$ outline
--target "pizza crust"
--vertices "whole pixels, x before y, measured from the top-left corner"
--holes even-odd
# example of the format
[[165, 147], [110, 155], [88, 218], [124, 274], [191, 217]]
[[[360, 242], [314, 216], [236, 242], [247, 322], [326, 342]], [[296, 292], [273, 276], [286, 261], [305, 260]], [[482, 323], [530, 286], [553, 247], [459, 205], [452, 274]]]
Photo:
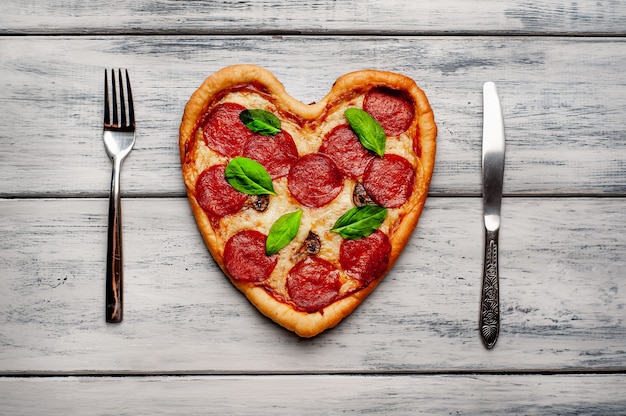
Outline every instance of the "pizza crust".
[[[375, 288], [399, 257], [420, 217], [427, 195], [435, 159], [437, 129], [432, 110], [426, 96], [413, 80], [402, 75], [384, 71], [366, 70], [346, 74], [336, 81], [328, 94], [317, 103], [305, 104], [288, 95], [283, 86], [271, 72], [255, 65], [237, 65], [224, 68], [208, 77], [192, 95], [185, 108], [180, 128], [179, 142], [183, 176], [189, 201], [200, 232], [215, 261], [238, 289], [266, 316], [302, 337], [312, 337], [327, 329], [335, 326], [355, 309]], [[363, 288], [344, 297], [318, 312], [308, 313], [300, 311], [273, 296], [264, 289], [252, 283], [239, 281], [230, 276], [224, 265], [223, 250], [224, 243], [215, 232], [210, 220], [195, 198], [195, 181], [199, 173], [195, 158], [197, 142], [195, 136], [204, 116], [226, 92], [247, 84], [251, 84], [268, 96], [281, 112], [298, 115], [305, 122], [325, 119], [335, 106], [378, 85], [404, 91], [413, 98], [415, 106], [415, 117], [407, 132], [410, 137], [418, 133], [420, 137], [421, 155], [415, 160], [417, 175], [412, 195], [398, 215], [393, 232], [389, 234], [391, 250], [388, 268], [382, 276]]]

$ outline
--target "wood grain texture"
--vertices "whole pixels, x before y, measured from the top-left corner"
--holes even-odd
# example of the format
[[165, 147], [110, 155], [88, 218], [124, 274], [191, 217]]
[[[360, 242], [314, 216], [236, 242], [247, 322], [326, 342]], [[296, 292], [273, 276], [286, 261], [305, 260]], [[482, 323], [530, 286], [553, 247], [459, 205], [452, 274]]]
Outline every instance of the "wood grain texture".
[[585, 1], [544, 0], [531, 2], [522, 0], [505, 1], [479, 0], [469, 2], [461, 0], [419, 1], [395, 0], [378, 1], [374, 0], [315, 1], [293, 0], [286, 2], [267, 0], [246, 1], [236, 0], [210, 1], [121, 1], [117, 0], [69, 2], [61, 0], [5, 0], [0, 18], [0, 34], [19, 34], [168, 33], [214, 34], [219, 33], [327, 33], [448, 34], [468, 33], [523, 34], [624, 34], [626, 25], [626, 5], [619, 0]]
[[[483, 348], [477, 332], [482, 253], [481, 198], [430, 198], [416, 231], [396, 266], [372, 295], [338, 327], [310, 340], [303, 340], [261, 316], [220, 272], [203, 245], [185, 198], [124, 199], [125, 290], [126, 316], [122, 325], [107, 325], [104, 320], [104, 281], [107, 203], [105, 199], [64, 199], [0, 200], [0, 268], [3, 272], [0, 287], [0, 374], [276, 374], [513, 371], [625, 371], [626, 356], [625, 289], [623, 275], [626, 263], [626, 198], [505, 198], [502, 207], [501, 262], [502, 327], [499, 342], [491, 352]], [[601, 223], [604, 233], [596, 232]]]
[[250, 36], [206, 37], [190, 36], [110, 37], [0, 37], [0, 103], [4, 116], [0, 118], [0, 137], [3, 147], [0, 157], [0, 196], [104, 197], [109, 192], [110, 166], [101, 139], [103, 68], [112, 66], [129, 67], [136, 101], [137, 144], [122, 171], [122, 193], [127, 196], [184, 196], [177, 149], [178, 129], [184, 105], [197, 86], [213, 72], [229, 64], [254, 63], [272, 69], [293, 96], [306, 103], [321, 99], [340, 74], [366, 68], [390, 70], [412, 76], [427, 93], [439, 127], [437, 160], [430, 193], [437, 195], [480, 195], [480, 160], [482, 125], [482, 84], [489, 79], [497, 83], [504, 107], [507, 148], [504, 192], [509, 195], [626, 195], [626, 120], [622, 111], [626, 94], [626, 39], [617, 38], [387, 37], [354, 37]]
[[[0, 414], [49, 415], [361, 414], [388, 415], [441, 414], [625, 414], [626, 364], [626, 120], [623, 109], [626, 102], [626, 3], [618, 0], [463, 1], [350, 0], [288, 1], [261, 0], [127, 1], [6, 0], [0, 14], [0, 396]], [[429, 199], [415, 234], [394, 269], [365, 303], [336, 328], [308, 341], [301, 339], [261, 316], [219, 271], [203, 244], [184, 195], [177, 145], [178, 126], [185, 102], [204, 78], [225, 65], [250, 62], [273, 70], [291, 94], [305, 103], [321, 99], [338, 75], [368, 67], [399, 72], [414, 78], [429, 96], [439, 127], [437, 162]], [[108, 325], [103, 321], [107, 199], [111, 169], [101, 139], [103, 68], [129, 67], [135, 93], [138, 124], [137, 145], [122, 172], [126, 274], [126, 320], [120, 325]], [[480, 149], [482, 124], [481, 87], [485, 81], [496, 81], [503, 101], [507, 142], [501, 249], [502, 332], [494, 350], [483, 349], [477, 332], [482, 252]]]
[[138, 377], [113, 378], [109, 377], [16, 378], [0, 379], [0, 412], [6, 414], [63, 416], [76, 413], [82, 416], [147, 414], [154, 415], [253, 415], [264, 414], [279, 415], [360, 414], [383, 415], [440, 415], [444, 414], [487, 415], [519, 414], [530, 415], [624, 415], [626, 404], [623, 392], [626, 387], [626, 375], [552, 376], [529, 375], [407, 376], [381, 376], [377, 377], [320, 375], [316, 376], [292, 376]]

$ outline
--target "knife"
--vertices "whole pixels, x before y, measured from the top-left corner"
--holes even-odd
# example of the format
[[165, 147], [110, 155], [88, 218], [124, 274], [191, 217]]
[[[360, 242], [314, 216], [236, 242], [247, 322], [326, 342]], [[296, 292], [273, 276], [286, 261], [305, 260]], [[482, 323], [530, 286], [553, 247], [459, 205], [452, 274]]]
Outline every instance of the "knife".
[[485, 233], [483, 271], [479, 325], [480, 335], [484, 346], [488, 349], [492, 349], [498, 338], [500, 326], [499, 287], [499, 267], [498, 263], [499, 241], [499, 233], [501, 218], [500, 213], [503, 184], [505, 145], [504, 125], [501, 105], [496, 85], [492, 82], [486, 82], [483, 87], [483, 132], [482, 155], [483, 190], [483, 206]]

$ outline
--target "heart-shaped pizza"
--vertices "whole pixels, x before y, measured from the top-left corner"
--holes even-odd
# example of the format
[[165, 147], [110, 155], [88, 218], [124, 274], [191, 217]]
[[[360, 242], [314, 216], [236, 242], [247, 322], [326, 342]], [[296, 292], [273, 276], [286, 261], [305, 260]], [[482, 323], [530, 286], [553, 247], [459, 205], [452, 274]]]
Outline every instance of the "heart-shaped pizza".
[[336, 325], [356, 308], [374, 289], [398, 258], [416, 225], [426, 199], [435, 159], [436, 124], [427, 97], [411, 78], [395, 73], [372, 70], [352, 72], [339, 78], [326, 96], [317, 103], [305, 104], [288, 95], [283, 86], [270, 71], [253, 65], [235, 65], [223, 69], [208, 77], [194, 93], [186, 105], [180, 128], [180, 154], [187, 193], [199, 230], [214, 259], [231, 281], [259, 311], [279, 324], [303, 337], [310, 337]]

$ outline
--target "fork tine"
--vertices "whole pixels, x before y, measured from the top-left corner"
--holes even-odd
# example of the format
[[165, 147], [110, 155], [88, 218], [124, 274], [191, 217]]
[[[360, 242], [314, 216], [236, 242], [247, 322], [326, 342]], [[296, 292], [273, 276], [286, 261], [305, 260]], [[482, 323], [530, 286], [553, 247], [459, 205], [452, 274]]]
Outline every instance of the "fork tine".
[[118, 127], [118, 115], [117, 98], [116, 85], [115, 76], [115, 72], [112, 68], [111, 72], [112, 84], [112, 108], [113, 118], [112, 122], [113, 126]]
[[107, 69], [105, 69], [104, 74], [104, 124], [106, 125], [110, 124], [109, 92], [108, 73]]
[[104, 92], [104, 98], [105, 102], [104, 111], [104, 123], [106, 127], [113, 129], [127, 131], [134, 131], [135, 125], [134, 104], [128, 70], [120, 68], [112, 69], [105, 69]]
[[126, 82], [127, 88], [128, 102], [129, 120], [129, 124], [134, 127], [135, 126], [134, 107], [131, 86], [127, 68], [125, 71], [126, 75]]
[[120, 98], [119, 97], [120, 103], [120, 110], [121, 122], [120, 127], [125, 127], [127, 126], [126, 119], [126, 110], [124, 94], [124, 85], [122, 81], [123, 80], [122, 73], [121, 69], [118, 69], [119, 92]]

